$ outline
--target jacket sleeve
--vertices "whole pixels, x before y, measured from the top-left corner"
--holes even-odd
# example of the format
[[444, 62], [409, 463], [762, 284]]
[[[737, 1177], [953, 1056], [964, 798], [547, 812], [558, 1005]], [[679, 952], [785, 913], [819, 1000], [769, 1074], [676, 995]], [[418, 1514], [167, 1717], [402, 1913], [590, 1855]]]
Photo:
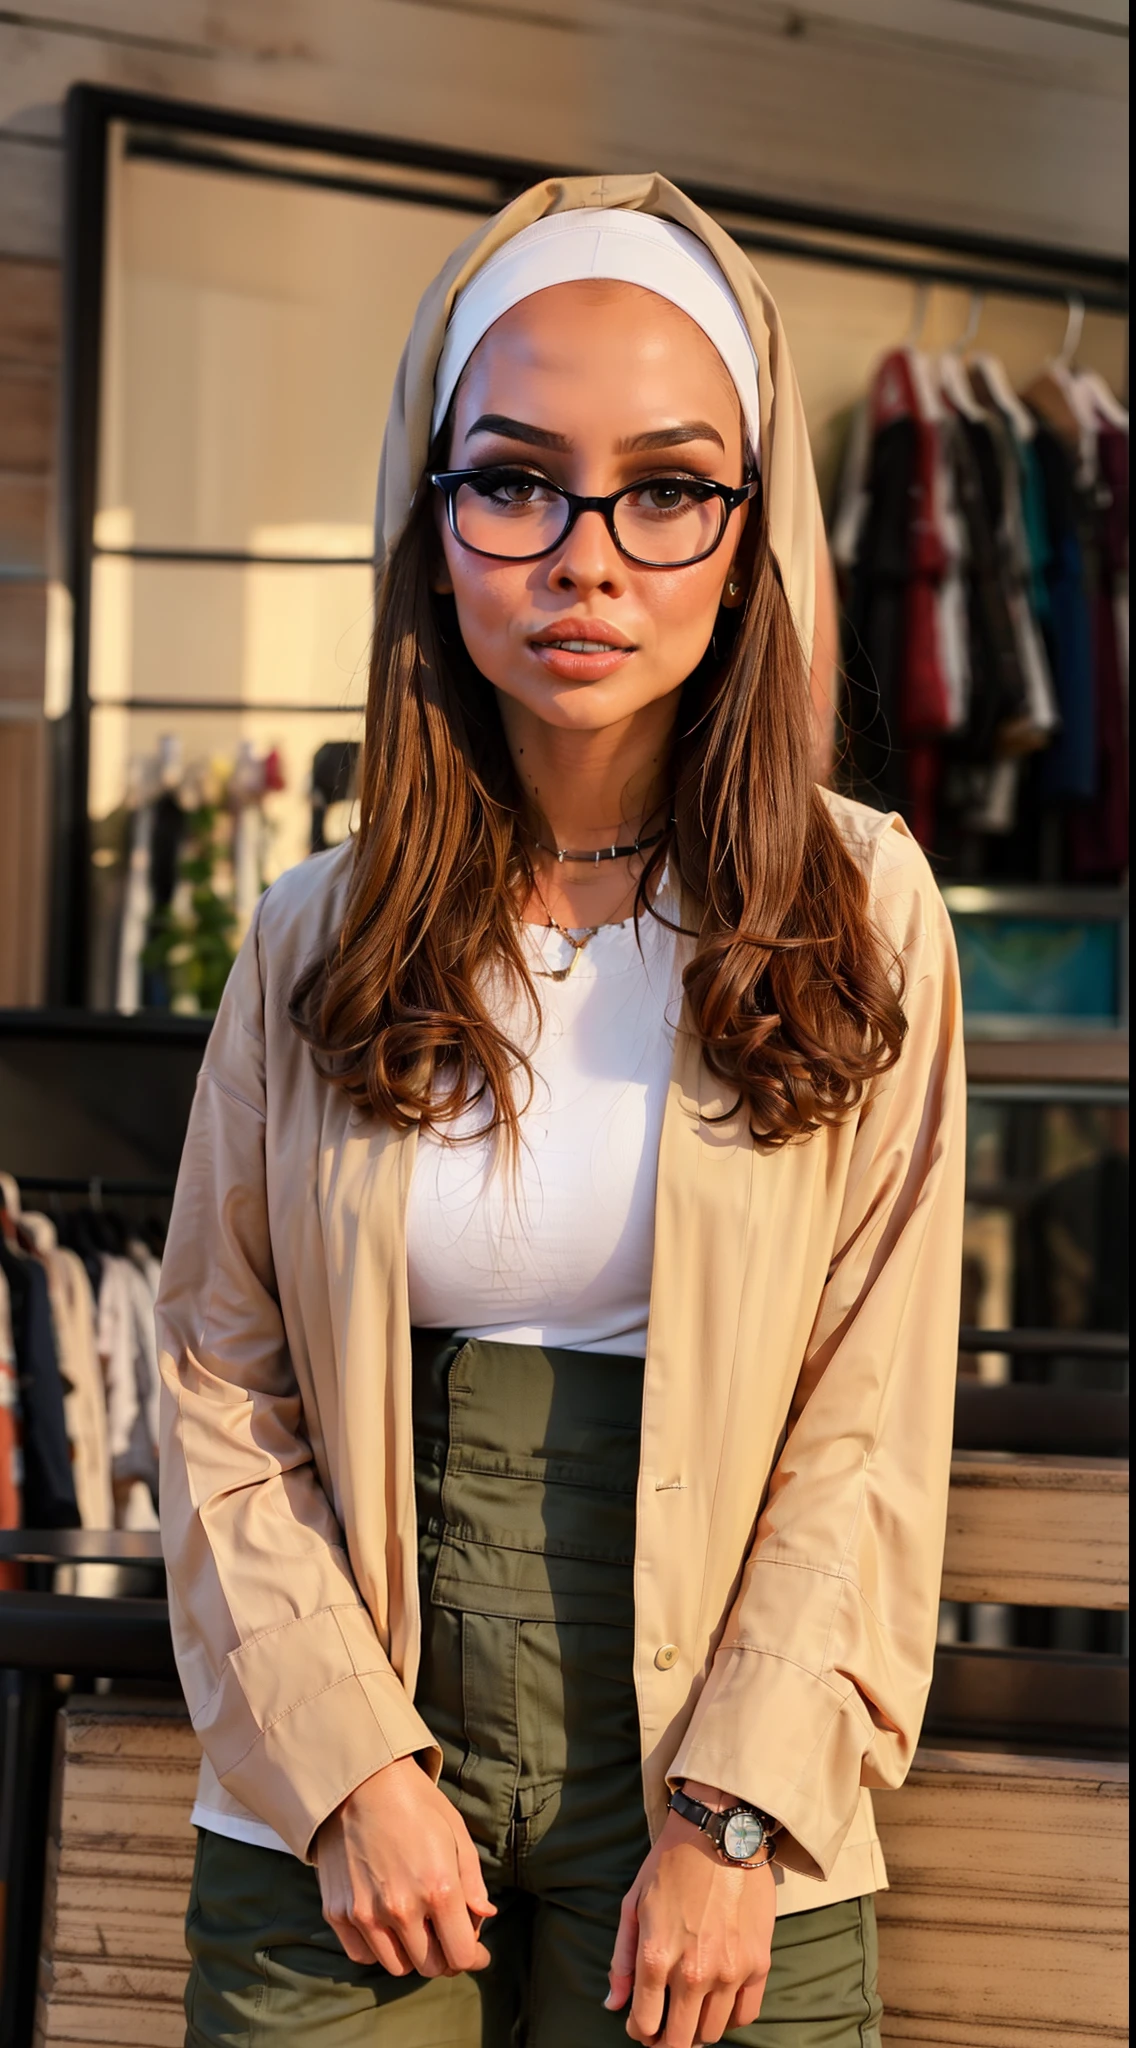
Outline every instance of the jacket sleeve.
[[265, 1178], [266, 1103], [264, 1005], [258, 954], [258, 918], [232, 970], [199, 1077], [173, 1208], [157, 1307], [162, 1399], [160, 1478], [161, 1522], [174, 1646], [193, 1725], [223, 1786], [305, 1858], [321, 1821], [363, 1780], [399, 1756], [425, 1751], [440, 1762], [433, 1740], [392, 1667], [353, 1579], [340, 1528], [316, 1470], [278, 1299], [270, 1238]]
[[922, 855], [898, 825], [889, 832], [876, 864], [886, 869], [875, 896], [876, 922], [902, 961], [908, 1033], [896, 1065], [875, 1084], [859, 1118], [831, 1262], [778, 1457], [737, 1594], [698, 1705], [668, 1778], [697, 1778], [756, 1804], [784, 1823], [780, 1860], [810, 1876], [828, 1876], [857, 1809], [860, 1786], [897, 1786], [910, 1767], [929, 1688], [937, 1629], [957, 1364], [964, 1170], [965, 1075], [957, 962], [948, 916]]

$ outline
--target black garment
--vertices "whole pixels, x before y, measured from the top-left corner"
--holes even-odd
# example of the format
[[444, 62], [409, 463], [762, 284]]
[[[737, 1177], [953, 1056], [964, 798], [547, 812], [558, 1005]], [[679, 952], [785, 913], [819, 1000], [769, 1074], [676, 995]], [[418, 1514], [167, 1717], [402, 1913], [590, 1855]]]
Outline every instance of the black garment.
[[[153, 822], [150, 845], [150, 882], [152, 907], [147, 933], [147, 944], [151, 943], [162, 929], [177, 886], [179, 859], [186, 828], [186, 813], [176, 795], [167, 791], [158, 798], [153, 808]], [[169, 1009], [172, 995], [165, 964], [157, 967], [143, 967], [142, 1002], [146, 1009]]]
[[9, 1289], [23, 1428], [23, 1509], [25, 1527], [44, 1529], [80, 1527], [80, 1522], [64, 1416], [63, 1388], [50, 1309], [46, 1274], [37, 1260], [15, 1253], [0, 1239], [0, 1263]]
[[911, 570], [911, 517], [918, 456], [918, 427], [914, 418], [900, 418], [879, 430], [874, 439], [867, 482], [868, 507], [861, 532], [846, 610], [844, 718], [848, 729], [850, 794], [884, 809], [908, 810], [909, 789], [901, 717], [906, 652], [908, 583]]
[[1018, 656], [1008, 598], [1012, 575], [1001, 537], [1004, 526], [1003, 483], [996, 445], [987, 426], [961, 417], [949, 423], [948, 444], [958, 502], [967, 531], [967, 595], [970, 686], [966, 725], [955, 746], [956, 757], [986, 765], [1003, 754], [1017, 752], [1015, 733], [1027, 716], [1027, 694]]
[[327, 850], [324, 827], [328, 809], [334, 804], [352, 801], [356, 794], [360, 750], [359, 743], [354, 741], [337, 741], [323, 743], [314, 754], [311, 779], [311, 818], [310, 847], [312, 854]]

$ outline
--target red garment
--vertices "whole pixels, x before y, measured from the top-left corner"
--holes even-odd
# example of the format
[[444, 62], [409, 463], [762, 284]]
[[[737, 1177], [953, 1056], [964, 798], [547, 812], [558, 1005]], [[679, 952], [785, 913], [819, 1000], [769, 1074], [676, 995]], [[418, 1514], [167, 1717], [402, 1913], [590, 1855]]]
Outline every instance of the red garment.
[[[0, 1529], [19, 1529], [22, 1525], [21, 1452], [17, 1364], [11, 1339], [11, 1323], [6, 1280], [0, 1272], [0, 1381]], [[0, 1561], [0, 1590], [17, 1590], [24, 1585], [23, 1567]]]
[[[937, 521], [936, 475], [940, 452], [937, 422], [927, 417], [909, 351], [899, 350], [885, 357], [877, 368], [870, 399], [873, 433], [899, 418], [913, 418], [917, 429], [915, 474], [912, 481], [908, 539], [908, 573], [905, 616], [905, 648], [902, 699], [902, 736], [909, 741], [937, 737], [951, 729], [950, 704], [940, 642], [937, 594], [948, 565], [947, 549]], [[927, 843], [916, 819], [912, 820], [918, 836]]]

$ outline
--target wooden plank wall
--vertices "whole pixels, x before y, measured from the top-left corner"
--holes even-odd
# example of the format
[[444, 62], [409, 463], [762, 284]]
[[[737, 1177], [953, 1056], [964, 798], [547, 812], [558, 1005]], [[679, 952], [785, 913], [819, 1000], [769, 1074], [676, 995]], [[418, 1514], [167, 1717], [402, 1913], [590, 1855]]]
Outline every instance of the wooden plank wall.
[[62, 102], [78, 79], [284, 116], [588, 167], [663, 168], [673, 175], [820, 203], [1115, 252], [1126, 242], [1127, 0], [1068, 0], [1062, 9], [985, 8], [944, 0], [820, 0], [806, 8], [763, 0], [225, 0], [28, 0], [19, 10], [0, 10], [0, 1004], [38, 1000], [43, 986], [45, 791], [44, 668], [64, 665], [64, 606], [49, 602], [62, 208]]

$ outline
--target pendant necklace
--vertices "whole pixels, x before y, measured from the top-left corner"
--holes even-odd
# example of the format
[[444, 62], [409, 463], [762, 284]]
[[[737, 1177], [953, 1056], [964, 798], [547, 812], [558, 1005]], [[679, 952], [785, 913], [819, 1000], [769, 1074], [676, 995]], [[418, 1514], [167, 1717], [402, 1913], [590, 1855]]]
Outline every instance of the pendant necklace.
[[565, 982], [573, 970], [582, 952], [602, 927], [598, 925], [581, 929], [581, 935], [577, 936], [558, 922], [552, 914], [534, 877], [533, 887], [548, 920], [548, 928], [553, 929], [566, 940], [573, 950], [568, 964], [564, 968], [536, 970], [537, 978], [547, 978], [559, 983]]

